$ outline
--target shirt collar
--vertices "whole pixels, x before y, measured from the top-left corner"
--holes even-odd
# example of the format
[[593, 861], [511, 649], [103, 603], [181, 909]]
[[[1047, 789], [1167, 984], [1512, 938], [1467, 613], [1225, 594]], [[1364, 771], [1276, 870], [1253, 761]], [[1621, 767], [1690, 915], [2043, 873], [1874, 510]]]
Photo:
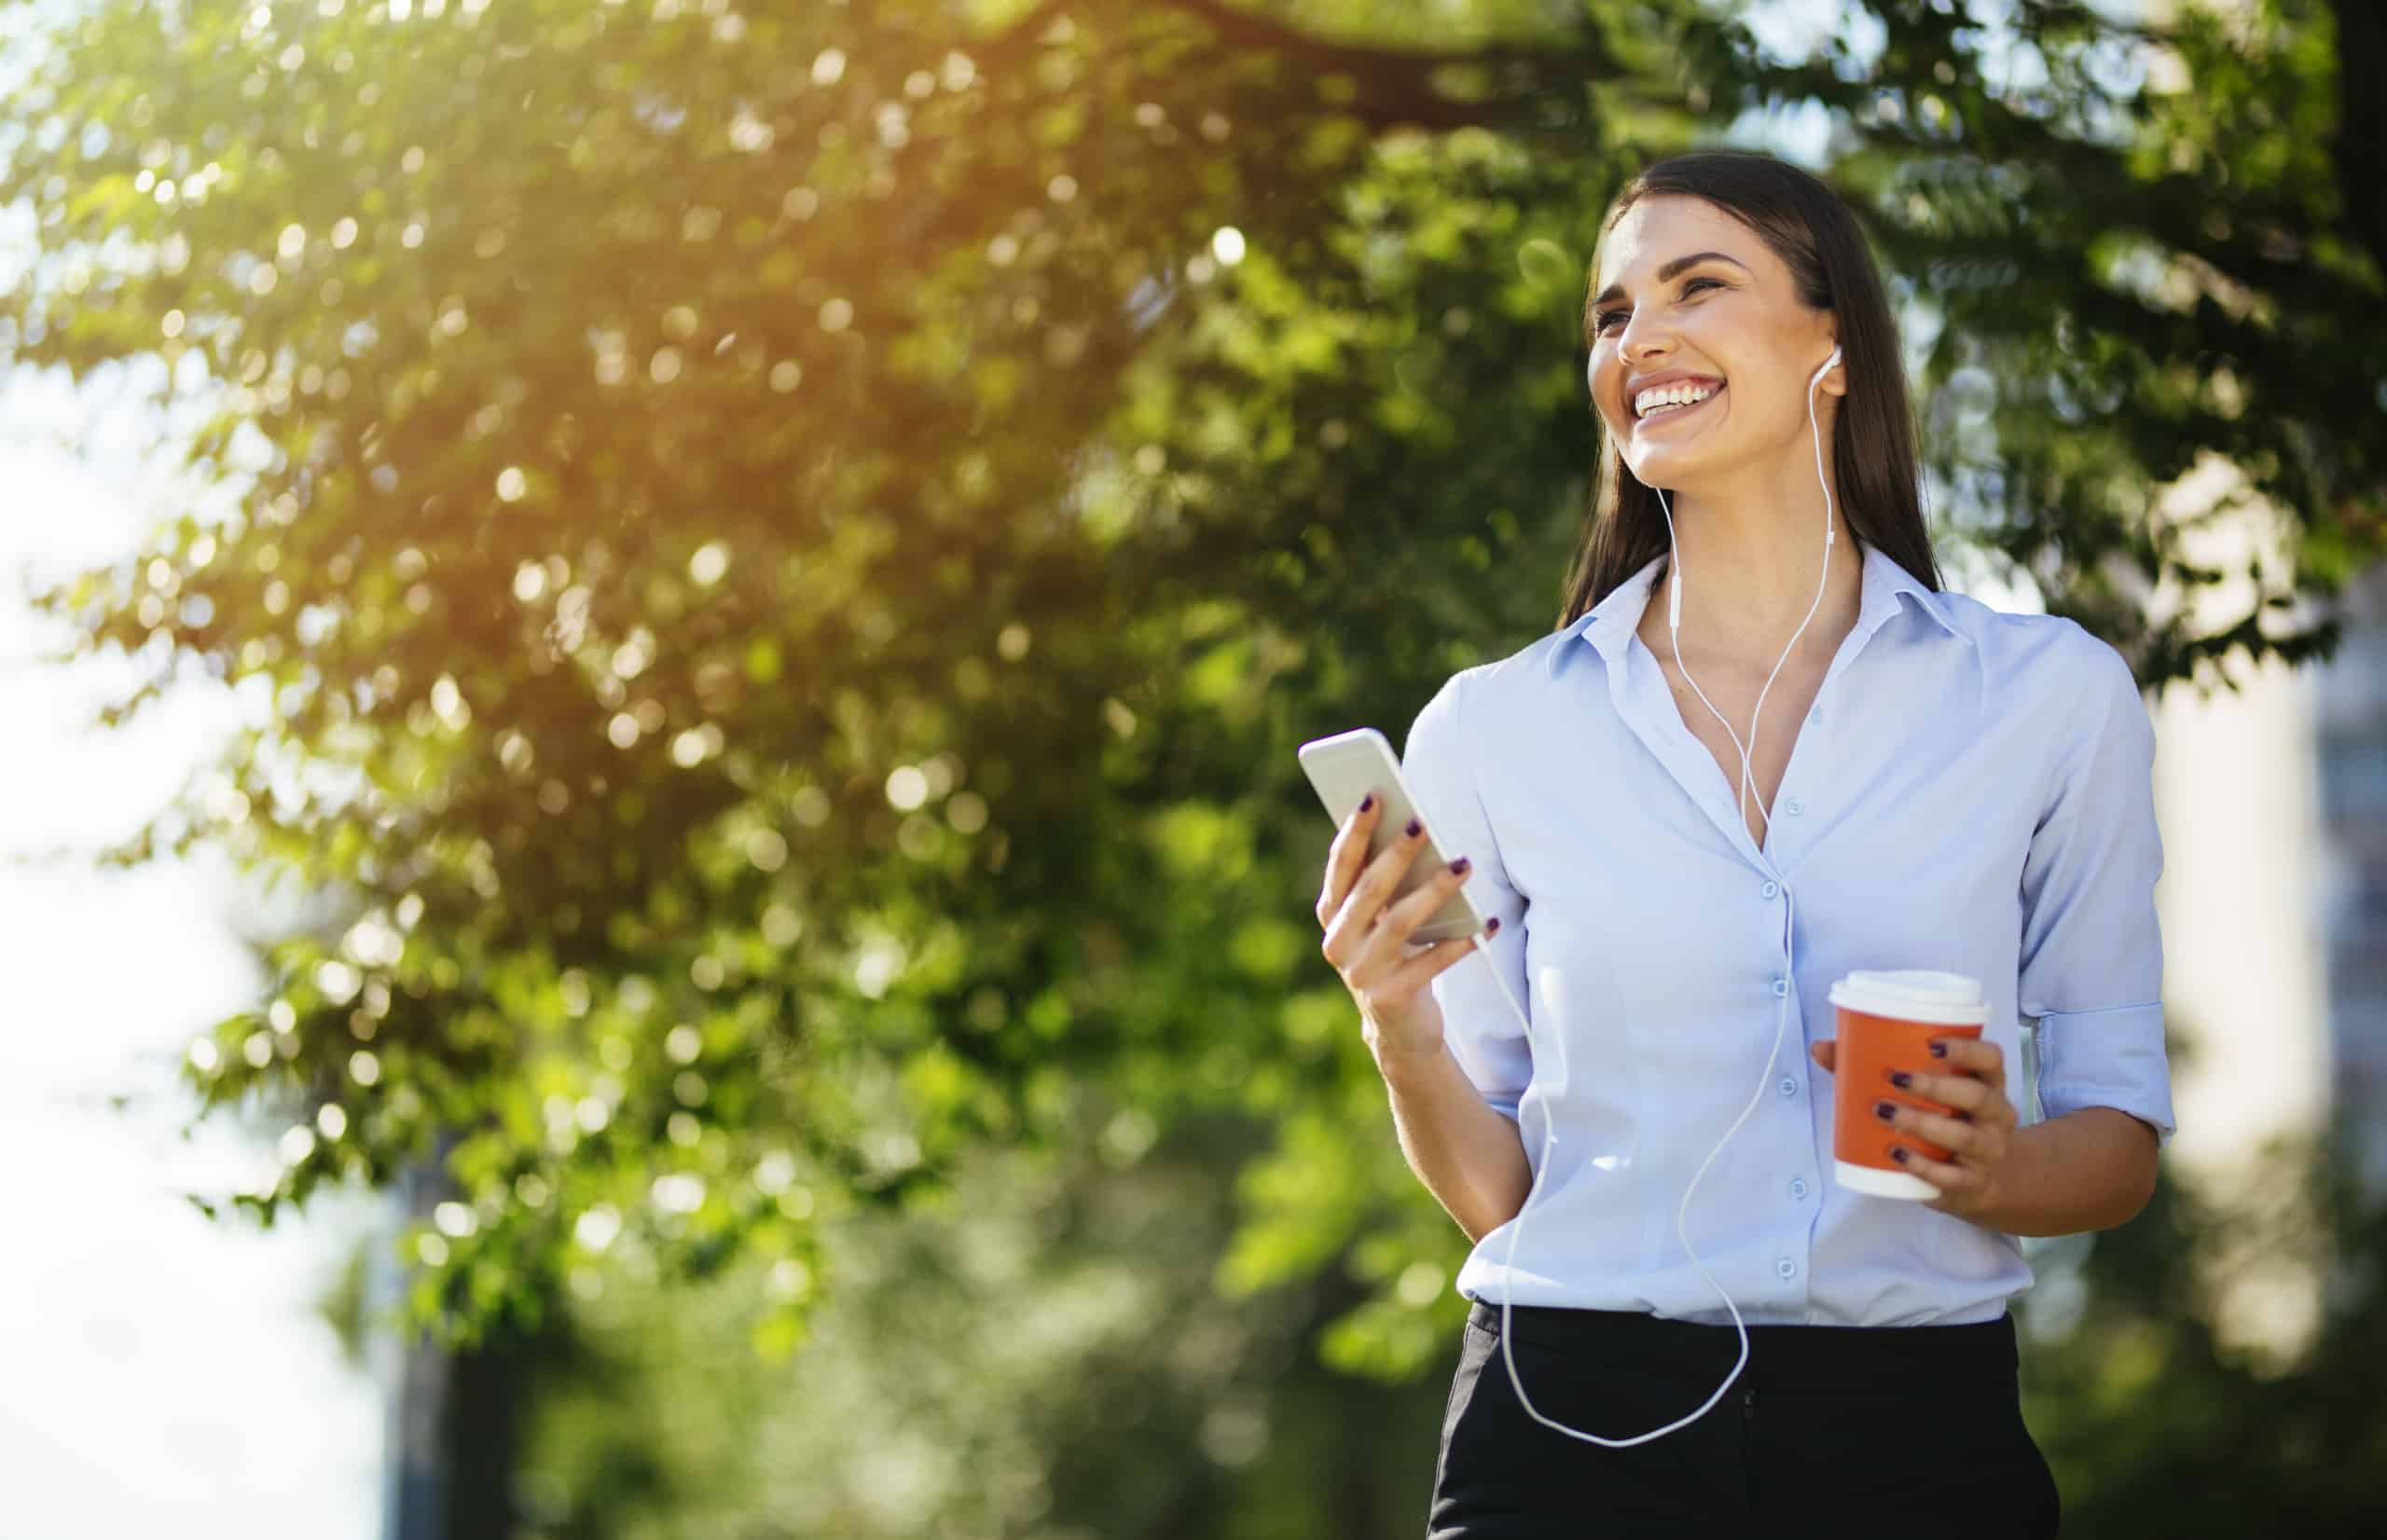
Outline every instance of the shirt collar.
[[[1663, 557], [1655, 557], [1580, 617], [1563, 629], [1545, 658], [1545, 673], [1552, 678], [1574, 652], [1577, 639], [1587, 639], [1611, 667], [1620, 665], [1646, 610]], [[1860, 543], [1864, 553], [1861, 573], [1860, 610], [1855, 631], [1860, 642], [1898, 612], [1902, 598], [1911, 596], [1919, 609], [1947, 633], [1970, 647], [1973, 641], [1955, 625], [1942, 598], [1875, 545]]]

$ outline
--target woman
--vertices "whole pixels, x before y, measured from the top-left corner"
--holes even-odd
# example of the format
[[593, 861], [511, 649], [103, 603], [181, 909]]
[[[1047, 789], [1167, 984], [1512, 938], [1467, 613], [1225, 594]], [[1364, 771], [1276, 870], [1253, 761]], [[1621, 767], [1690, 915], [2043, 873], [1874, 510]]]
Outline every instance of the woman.
[[[1472, 1301], [1438, 1456], [1428, 1526], [1432, 1539], [1750, 1533], [1764, 1519], [1843, 1519], [1931, 1534], [2054, 1535], [2059, 1494], [2021, 1414], [2011, 1297], [2033, 1280], [2016, 1239], [2118, 1226], [2144, 1205], [2173, 1124], [2162, 1037], [2149, 721], [2124, 660], [2068, 619], [2003, 613], [1940, 589], [1918, 497], [1918, 466], [1896, 334], [1881, 283], [1851, 212], [1814, 176], [1759, 154], [1704, 151], [1661, 161], [1625, 186], [1603, 223], [1585, 319], [1589, 388], [1603, 428], [1599, 493], [1555, 632], [1448, 681], [1411, 726], [1402, 771], [1453, 869], [1387, 906], [1424, 834], [1414, 822], [1372, 861], [1373, 799], [1334, 840], [1318, 908], [1326, 954], [1355, 996], [1411, 1167], [1476, 1243], [1456, 1286]], [[1851, 970], [1909, 969], [1971, 975], [1993, 1008], [1979, 1039], [1944, 1038], [1945, 1071], [1880, 1087], [1877, 1116], [1951, 1156], [1900, 1155], [1938, 1193], [1926, 1202], [1867, 1196], [1833, 1181], [1829, 984]], [[1481, 935], [1423, 947], [1409, 933], [1461, 883], [1487, 922]], [[2035, 1022], [2037, 1121], [2020, 1122], [2021, 1018]]]

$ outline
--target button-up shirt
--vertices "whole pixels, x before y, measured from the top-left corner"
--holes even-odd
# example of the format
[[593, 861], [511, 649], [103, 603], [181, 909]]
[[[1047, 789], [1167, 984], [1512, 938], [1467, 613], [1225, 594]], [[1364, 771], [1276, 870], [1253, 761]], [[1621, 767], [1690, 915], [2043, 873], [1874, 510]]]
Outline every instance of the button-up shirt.
[[[1511, 1272], [1501, 1267], [1514, 1219], [1481, 1237], [1456, 1283], [1469, 1299], [1627, 1311], [1719, 1325], [1732, 1317], [1676, 1237], [1676, 1211], [1702, 1162], [1755, 1100], [1692, 1193], [1686, 1222], [1693, 1248], [1749, 1323], [1900, 1327], [1992, 1320], [2034, 1277], [2017, 1239], [1917, 1203], [1856, 1193], [1834, 1182], [1832, 1084], [1806, 1050], [1836, 1031], [1829, 985], [1853, 969], [1932, 969], [1972, 975], [1991, 1006], [1983, 1037], [2005, 1052], [2008, 1096], [2028, 1119], [2111, 1106], [2173, 1136], [2154, 887], [2163, 862], [2151, 790], [2153, 727], [2128, 667], [2117, 651], [2066, 618], [2006, 612], [1925, 586], [1878, 548], [1863, 550], [1860, 609], [1799, 730], [1759, 846], [1721, 766], [1686, 725], [1657, 659], [1635, 634], [1663, 557], [1654, 559], [1576, 622], [1499, 660], [1456, 673], [1417, 714], [1404, 742], [1402, 773], [1443, 853], [1474, 859], [1466, 891], [1501, 927], [1486, 946], [1432, 980], [1451, 1054], [1487, 1103], [1513, 1120], [1539, 1181]], [[1532, 1018], [1530, 1038], [1488, 971], [1494, 969]], [[2026, 1083], [2021, 1037], [2030, 1021], [2036, 1084]]]

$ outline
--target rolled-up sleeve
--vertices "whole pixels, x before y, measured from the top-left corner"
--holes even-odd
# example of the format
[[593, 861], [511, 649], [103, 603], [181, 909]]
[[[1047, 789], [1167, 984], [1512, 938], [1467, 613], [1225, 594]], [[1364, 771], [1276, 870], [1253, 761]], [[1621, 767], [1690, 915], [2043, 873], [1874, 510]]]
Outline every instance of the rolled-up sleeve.
[[2055, 777], [2051, 798], [2032, 838], [2021, 878], [2022, 922], [2017, 1007], [2035, 1023], [2036, 1092], [2049, 1119], [2093, 1106], [2115, 1107], [2151, 1125], [2164, 1145], [2174, 1132], [2161, 999], [2162, 954], [2154, 889], [2164, 862], [2151, 789], [2155, 737], [2147, 710], [2124, 659], [2107, 644], [2088, 637], [2092, 652], [2084, 667], [2089, 708]]
[[1473, 861], [1463, 887], [1481, 915], [1500, 920], [1499, 928], [1483, 947], [1435, 976], [1428, 985], [1443, 1018], [1446, 1042], [1464, 1074], [1492, 1107], [1516, 1121], [1520, 1100], [1531, 1079], [1532, 1064], [1528, 1035], [1495, 982], [1495, 969], [1521, 1008], [1531, 1011], [1526, 978], [1526, 939], [1522, 920], [1527, 902], [1510, 883], [1469, 765], [1471, 745], [1461, 721], [1465, 672], [1453, 676], [1415, 716], [1403, 743], [1401, 771], [1435, 843], [1448, 859], [1467, 855]]

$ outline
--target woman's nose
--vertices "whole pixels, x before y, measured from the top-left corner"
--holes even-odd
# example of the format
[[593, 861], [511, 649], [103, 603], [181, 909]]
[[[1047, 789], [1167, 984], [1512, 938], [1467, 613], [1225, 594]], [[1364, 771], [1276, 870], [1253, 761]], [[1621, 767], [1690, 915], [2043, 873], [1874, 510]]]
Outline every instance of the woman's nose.
[[1616, 356], [1635, 366], [1651, 356], [1661, 356], [1674, 345], [1674, 338], [1663, 319], [1648, 310], [1634, 310], [1625, 320], [1625, 328], [1616, 336]]
[[1637, 316], [1628, 322], [1619, 339], [1618, 351], [1620, 358], [1629, 364], [1638, 364], [1649, 358], [1662, 355], [1671, 344], [1672, 339], [1656, 322], [1645, 327]]

